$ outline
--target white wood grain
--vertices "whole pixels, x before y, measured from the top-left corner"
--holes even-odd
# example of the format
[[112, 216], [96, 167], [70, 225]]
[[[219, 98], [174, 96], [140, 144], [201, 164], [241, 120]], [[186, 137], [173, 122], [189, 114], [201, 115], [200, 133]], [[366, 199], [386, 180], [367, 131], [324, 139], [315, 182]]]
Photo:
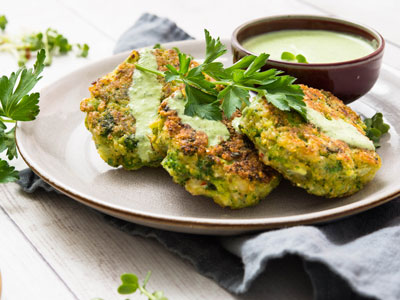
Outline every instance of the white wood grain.
[[[80, 299], [90, 299], [96, 297], [101, 297], [105, 299], [119, 299], [116, 289], [121, 274], [127, 272], [133, 272], [144, 278], [148, 270], [154, 271], [148, 288], [161, 289], [172, 299], [236, 299], [211, 280], [197, 274], [189, 264], [164, 249], [154, 241], [128, 235], [105, 223], [100, 215], [69, 198], [53, 193], [40, 192], [33, 195], [25, 195], [16, 184], [7, 184], [0, 187], [1, 206], [11, 215], [13, 220], [29, 238], [31, 242], [57, 273], [68, 285]], [[2, 271], [4, 277], [17, 275]], [[17, 257], [11, 255], [11, 261], [15, 261]], [[45, 279], [47, 275], [38, 270]], [[23, 255], [24, 251], [18, 251], [19, 255]]]
[[3, 300], [24, 299], [53, 299], [66, 300], [75, 299], [75, 297], [58, 276], [30, 243], [28, 239], [9, 218], [4, 211], [0, 208], [0, 226], [1, 230], [0, 239], [0, 269], [2, 276], [2, 283], [1, 285], [2, 291], [1, 295]]
[[345, 0], [300, 0], [303, 2], [313, 5], [314, 8], [319, 9], [326, 13], [342, 18], [346, 18], [366, 25], [372, 27], [381, 33], [385, 39], [395, 43], [400, 46], [400, 36], [399, 32], [400, 24], [400, 18], [397, 16], [400, 11], [400, 1], [396, 0], [385, 0], [381, 1], [371, 0], [355, 0], [351, 1]]
[[[46, 86], [65, 74], [69, 73], [73, 70], [83, 66], [93, 61], [111, 55], [115, 42], [98, 29], [90, 25], [84, 20], [56, 1], [48, 0], [26, 1], [19, 0], [15, 1], [2, 1], [0, 13], [6, 15], [9, 22], [7, 26], [6, 33], [13, 36], [34, 31], [43, 31], [50, 27], [57, 30], [68, 38], [70, 43], [89, 43], [90, 49], [88, 58], [77, 58], [73, 52], [68, 55], [57, 57], [53, 60], [52, 66], [44, 69], [43, 78], [37, 85], [36, 90]], [[0, 56], [1, 75], [9, 73], [16, 70], [17, 64], [13, 56], [2, 52]]]
[[90, 1], [72, 0], [60, 0], [66, 6], [83, 14], [89, 19], [92, 24], [106, 32], [108, 36], [118, 37], [137, 20], [142, 13], [147, 12], [169, 18], [191, 35], [196, 38], [202, 39], [204, 36], [203, 28], [207, 28], [211, 32], [213, 36], [219, 36], [222, 38], [230, 38], [233, 29], [248, 20], [271, 15], [282, 14], [305, 13], [303, 14], [319, 13], [314, 8], [302, 4], [295, 0], [253, 0], [241, 2], [237, 2], [229, 0], [222, 0], [218, 1], [212, 0], [195, 1], [179, 0], [171, 0], [167, 1], [161, 0], [132, 1], [118, 0], [109, 1], [107, 0], [98, 0], [94, 7]]

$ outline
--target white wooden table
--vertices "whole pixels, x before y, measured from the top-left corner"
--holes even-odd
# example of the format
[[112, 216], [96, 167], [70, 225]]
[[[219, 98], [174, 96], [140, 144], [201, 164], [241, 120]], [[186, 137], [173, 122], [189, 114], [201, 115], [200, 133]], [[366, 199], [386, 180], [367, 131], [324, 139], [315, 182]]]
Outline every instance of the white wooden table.
[[[149, 269], [153, 272], [149, 288], [163, 290], [170, 299], [270, 299], [308, 299], [312, 297], [310, 283], [306, 277], [299, 281], [294, 280], [294, 276], [302, 271], [300, 263], [294, 258], [283, 264], [273, 263], [271, 267], [274, 272], [259, 279], [251, 295], [243, 296], [231, 295], [211, 280], [198, 274], [190, 264], [170, 253], [154, 241], [128, 235], [108, 225], [95, 212], [71, 199], [55, 193], [38, 192], [32, 195], [23, 193], [17, 184], [11, 183], [0, 186], [0, 268], [3, 279], [3, 299], [77, 299], [88, 300], [98, 296], [107, 299], [126, 299], [117, 294], [116, 289], [119, 283], [119, 275], [125, 272], [133, 272], [143, 278]], [[196, 38], [203, 38], [203, 28], [207, 28], [214, 36], [229, 37], [234, 28], [245, 21], [258, 17], [280, 14], [312, 14], [336, 16], [364, 23], [378, 30], [387, 40], [384, 63], [400, 70], [400, 2], [396, 0], [359, 0], [355, 1], [341, 0], [275, 0], [263, 1], [247, 0], [240, 3], [229, 0], [220, 1], [154, 0], [139, 1], [115, 0], [56, 0], [1, 0], [0, 15], [5, 14], [9, 21], [8, 31], [41, 30], [51, 27], [63, 33], [73, 42], [87, 42], [91, 47], [89, 59], [76, 58], [72, 55], [54, 59], [53, 65], [44, 71], [44, 77], [37, 88], [50, 84], [59, 77], [90, 62], [110, 55], [116, 41], [123, 31], [130, 27], [142, 13], [149, 12], [172, 19], [187, 32]], [[16, 69], [16, 61], [6, 54], [0, 54], [0, 75], [7, 74]], [[15, 164], [20, 170], [26, 166], [19, 160]], [[146, 299], [136, 294], [132, 299]], [[268, 290], [268, 296], [262, 293]]]

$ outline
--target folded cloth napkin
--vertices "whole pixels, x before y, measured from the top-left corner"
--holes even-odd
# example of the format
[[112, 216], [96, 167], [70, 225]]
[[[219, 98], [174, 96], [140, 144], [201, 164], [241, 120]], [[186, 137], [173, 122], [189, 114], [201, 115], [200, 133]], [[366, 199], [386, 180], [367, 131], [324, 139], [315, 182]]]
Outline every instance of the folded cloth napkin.
[[[170, 251], [190, 261], [200, 273], [213, 279], [226, 289], [234, 293], [248, 293], [256, 279], [264, 279], [263, 274], [269, 271], [275, 260], [290, 260], [295, 256], [302, 262], [304, 269], [303, 277], [308, 275], [312, 284], [315, 299], [400, 299], [400, 197], [384, 205], [361, 214], [324, 225], [300, 226], [240, 236], [224, 237], [202, 236], [170, 232], [146, 227], [116, 219], [109, 216], [104, 216], [106, 220], [129, 234], [152, 238], [156, 239]], [[118, 41], [115, 52], [123, 51], [156, 43], [190, 38], [191, 37], [167, 19], [145, 13]], [[53, 190], [30, 170], [21, 171], [19, 183], [24, 191], [32, 193], [40, 187], [48, 191]], [[267, 292], [264, 297], [269, 299]]]

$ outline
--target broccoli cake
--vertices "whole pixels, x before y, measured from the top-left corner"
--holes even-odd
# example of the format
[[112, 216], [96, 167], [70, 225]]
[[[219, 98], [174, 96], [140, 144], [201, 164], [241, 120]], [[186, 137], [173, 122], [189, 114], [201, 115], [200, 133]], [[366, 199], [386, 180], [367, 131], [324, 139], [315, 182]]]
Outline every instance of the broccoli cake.
[[187, 191], [194, 195], [203, 195], [213, 198], [216, 203], [223, 207], [227, 206], [236, 209], [254, 205], [269, 194], [278, 184], [280, 180], [279, 174], [271, 168], [263, 164], [259, 159], [257, 153], [252, 144], [246, 137], [234, 129], [231, 122], [232, 118], [240, 116], [239, 111], [229, 120], [216, 121], [187, 116], [184, 112], [185, 100], [184, 91], [178, 91], [161, 103], [159, 114], [159, 119], [151, 126], [153, 130], [153, 147], [165, 155], [162, 165], [179, 185], [183, 185]]
[[307, 122], [297, 112], [289, 111], [282, 111], [267, 102], [265, 98], [257, 98], [244, 110], [239, 127], [250, 139], [258, 150], [260, 157], [265, 164], [274, 168], [295, 185], [303, 188], [312, 194], [328, 197], [340, 197], [350, 195], [360, 190], [365, 184], [371, 180], [381, 165], [381, 160], [376, 152], [373, 144], [365, 135], [366, 126], [355, 112], [341, 101], [330, 93], [305, 86], [301, 86], [305, 96]]
[[103, 160], [111, 166], [116, 167], [121, 166], [127, 169], [134, 170], [144, 166], [158, 167], [164, 156], [152, 148], [149, 138], [151, 131], [149, 125], [157, 118], [159, 106], [162, 100], [172, 94], [180, 86], [175, 83], [166, 83], [163, 78], [151, 73], [141, 71], [135, 67], [137, 63], [152, 69], [165, 71], [168, 64], [178, 67], [179, 62], [176, 50], [152, 49], [146, 49], [139, 51], [132, 51], [129, 57], [112, 72], [94, 82], [89, 89], [90, 97], [82, 101], [80, 107], [81, 111], [86, 113], [85, 125], [92, 135], [98, 152]]

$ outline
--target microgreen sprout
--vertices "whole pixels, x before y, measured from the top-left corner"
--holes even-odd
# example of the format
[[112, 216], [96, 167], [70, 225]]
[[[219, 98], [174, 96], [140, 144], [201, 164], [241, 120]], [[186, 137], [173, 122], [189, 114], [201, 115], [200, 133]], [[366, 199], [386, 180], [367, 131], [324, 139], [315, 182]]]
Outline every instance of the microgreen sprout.
[[[51, 65], [53, 56], [63, 55], [68, 53], [73, 50], [75, 51], [78, 57], [88, 57], [89, 47], [87, 44], [70, 44], [67, 38], [56, 30], [51, 28], [49, 28], [42, 32], [34, 32], [26, 34], [21, 37], [15, 37], [4, 34], [0, 34], [0, 51], [8, 52], [14, 55], [17, 59], [19, 66], [24, 66], [31, 57], [41, 49], [45, 49], [46, 55], [45, 65]], [[7, 22], [5, 15], [0, 16], [0, 28], [4, 32]]]
[[390, 127], [388, 124], [384, 123], [382, 113], [377, 113], [371, 118], [366, 118], [364, 121], [367, 127], [366, 133], [368, 137], [368, 138], [372, 140], [376, 148], [377, 148], [381, 147], [379, 142], [382, 136], [383, 135], [389, 131]]
[[151, 272], [149, 271], [146, 276], [141, 286], [139, 283], [138, 277], [135, 274], [127, 273], [120, 276], [122, 283], [118, 288], [118, 293], [124, 295], [132, 294], [139, 290], [141, 294], [145, 295], [149, 300], [168, 300], [168, 299], [164, 294], [162, 291], [156, 291], [152, 293], [147, 290], [146, 286], [151, 276]]

